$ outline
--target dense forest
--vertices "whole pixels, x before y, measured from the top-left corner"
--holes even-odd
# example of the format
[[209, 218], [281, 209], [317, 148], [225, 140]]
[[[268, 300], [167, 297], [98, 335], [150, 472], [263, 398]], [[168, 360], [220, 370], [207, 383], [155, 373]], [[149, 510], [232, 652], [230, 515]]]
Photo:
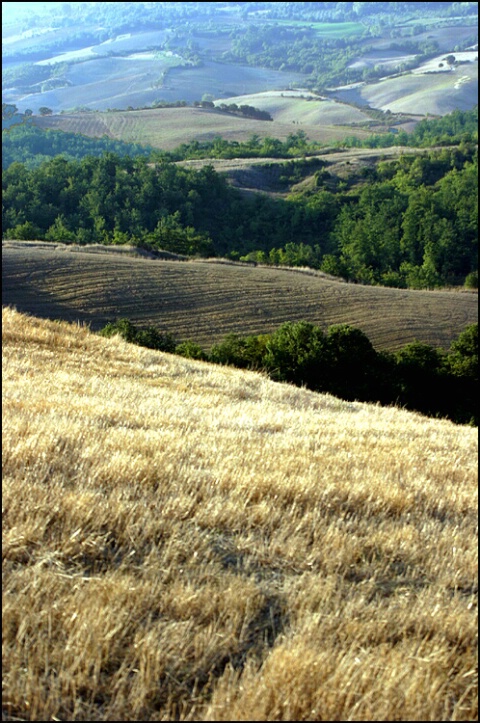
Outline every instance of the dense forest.
[[[280, 180], [288, 185], [302, 173], [312, 173], [314, 182], [306, 191], [289, 195], [286, 199], [259, 195], [254, 198], [245, 197], [208, 166], [199, 171], [177, 167], [160, 151], [153, 166], [147, 157], [105, 153], [97, 159], [90, 154], [76, 161], [58, 156], [30, 169], [26, 163], [13, 162], [4, 170], [2, 182], [2, 229], [5, 238], [38, 239], [83, 243], [129, 243], [191, 255], [214, 255], [263, 263], [311, 266], [355, 282], [413, 288], [434, 288], [450, 284], [475, 286], [477, 265], [478, 154], [474, 145], [462, 142], [458, 147], [424, 151], [423, 155], [401, 155], [397, 161], [384, 161], [344, 180], [334, 177], [316, 159], [286, 160]], [[284, 153], [307, 142], [299, 133], [279, 145]], [[256, 137], [250, 143], [251, 156], [262, 145]], [[76, 138], [69, 147], [83, 143], [88, 150], [89, 140]], [[217, 150], [221, 158], [226, 142], [217, 140]], [[20, 127], [14, 132], [29, 134], [33, 130]], [[274, 155], [275, 143], [267, 149]], [[419, 133], [428, 133], [422, 125]], [[35, 143], [35, 130], [30, 139]]]
[[126, 341], [147, 347], [196, 359], [245, 368], [265, 371], [272, 379], [306, 387], [314, 391], [332, 394], [343, 399], [401, 406], [430, 416], [445, 417], [462, 424], [468, 423], [478, 425], [478, 324], [472, 325], [464, 330], [446, 353], [428, 345], [418, 342], [410, 343], [395, 353], [377, 352], [364, 332], [345, 324], [332, 326], [325, 331], [310, 322], [285, 323], [272, 334], [243, 337], [232, 334], [206, 352], [193, 341], [177, 342], [173, 335], [162, 332], [154, 327], [139, 329], [129, 319], [120, 319], [105, 326], [99, 333], [104, 336], [121, 335]]
[[90, 138], [78, 133], [67, 133], [60, 131], [47, 129], [43, 130], [33, 125], [26, 118], [26, 122], [19, 122], [13, 125], [2, 133], [2, 169], [8, 168], [12, 163], [17, 162], [24, 164], [28, 168], [36, 167], [56, 156], [60, 156], [68, 160], [79, 160], [87, 156], [99, 157], [106, 152], [111, 152], [121, 156], [141, 156], [150, 157], [154, 149], [137, 143], [130, 143], [107, 138]]

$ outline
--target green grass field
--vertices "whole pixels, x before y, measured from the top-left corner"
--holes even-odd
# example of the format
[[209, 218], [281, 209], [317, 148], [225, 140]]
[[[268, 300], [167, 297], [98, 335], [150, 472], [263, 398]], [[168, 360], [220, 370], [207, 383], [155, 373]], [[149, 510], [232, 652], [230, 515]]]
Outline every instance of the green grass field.
[[362, 23], [352, 22], [330, 23], [288, 20], [275, 20], [275, 24], [297, 27], [309, 27], [315, 30], [318, 36], [329, 38], [340, 38], [351, 37], [365, 32], [365, 27]]

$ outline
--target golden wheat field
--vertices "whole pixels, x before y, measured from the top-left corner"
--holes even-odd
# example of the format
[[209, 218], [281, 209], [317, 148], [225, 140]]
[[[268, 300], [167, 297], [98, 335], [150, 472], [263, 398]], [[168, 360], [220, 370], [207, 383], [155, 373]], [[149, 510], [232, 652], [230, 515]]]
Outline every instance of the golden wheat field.
[[96, 336], [83, 326], [37, 319], [7, 308], [3, 309], [3, 720], [124, 721], [262, 721], [475, 720], [477, 716], [477, 430], [398, 409], [348, 402], [271, 381], [261, 374], [196, 362]]

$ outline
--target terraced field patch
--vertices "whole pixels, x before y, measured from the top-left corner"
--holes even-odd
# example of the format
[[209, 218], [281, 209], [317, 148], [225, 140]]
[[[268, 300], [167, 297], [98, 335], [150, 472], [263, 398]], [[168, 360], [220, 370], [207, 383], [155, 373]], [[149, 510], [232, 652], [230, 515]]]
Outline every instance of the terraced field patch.
[[2, 303], [41, 317], [86, 322], [95, 330], [116, 318], [127, 317], [140, 326], [154, 325], [175, 335], [178, 341], [192, 339], [207, 348], [230, 332], [246, 335], [272, 332], [286, 321], [308, 320], [325, 328], [336, 323], [348, 323], [364, 331], [377, 349], [397, 349], [416, 339], [446, 349], [464, 328], [478, 319], [477, 294], [445, 291], [412, 291], [347, 284], [312, 272], [214, 262], [205, 260], [179, 261], [154, 260], [117, 253], [91, 253], [56, 244], [19, 242], [4, 242], [2, 258]]

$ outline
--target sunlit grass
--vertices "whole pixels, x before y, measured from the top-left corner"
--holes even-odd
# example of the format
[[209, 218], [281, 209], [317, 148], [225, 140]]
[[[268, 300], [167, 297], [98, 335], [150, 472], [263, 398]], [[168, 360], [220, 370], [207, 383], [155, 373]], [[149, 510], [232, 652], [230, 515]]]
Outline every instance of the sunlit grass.
[[3, 720], [474, 720], [477, 715], [476, 647], [477, 643], [477, 439], [476, 430], [398, 410], [344, 401], [270, 381], [262, 375], [182, 359], [92, 335], [86, 328], [33, 319], [6, 308], [3, 317]]

